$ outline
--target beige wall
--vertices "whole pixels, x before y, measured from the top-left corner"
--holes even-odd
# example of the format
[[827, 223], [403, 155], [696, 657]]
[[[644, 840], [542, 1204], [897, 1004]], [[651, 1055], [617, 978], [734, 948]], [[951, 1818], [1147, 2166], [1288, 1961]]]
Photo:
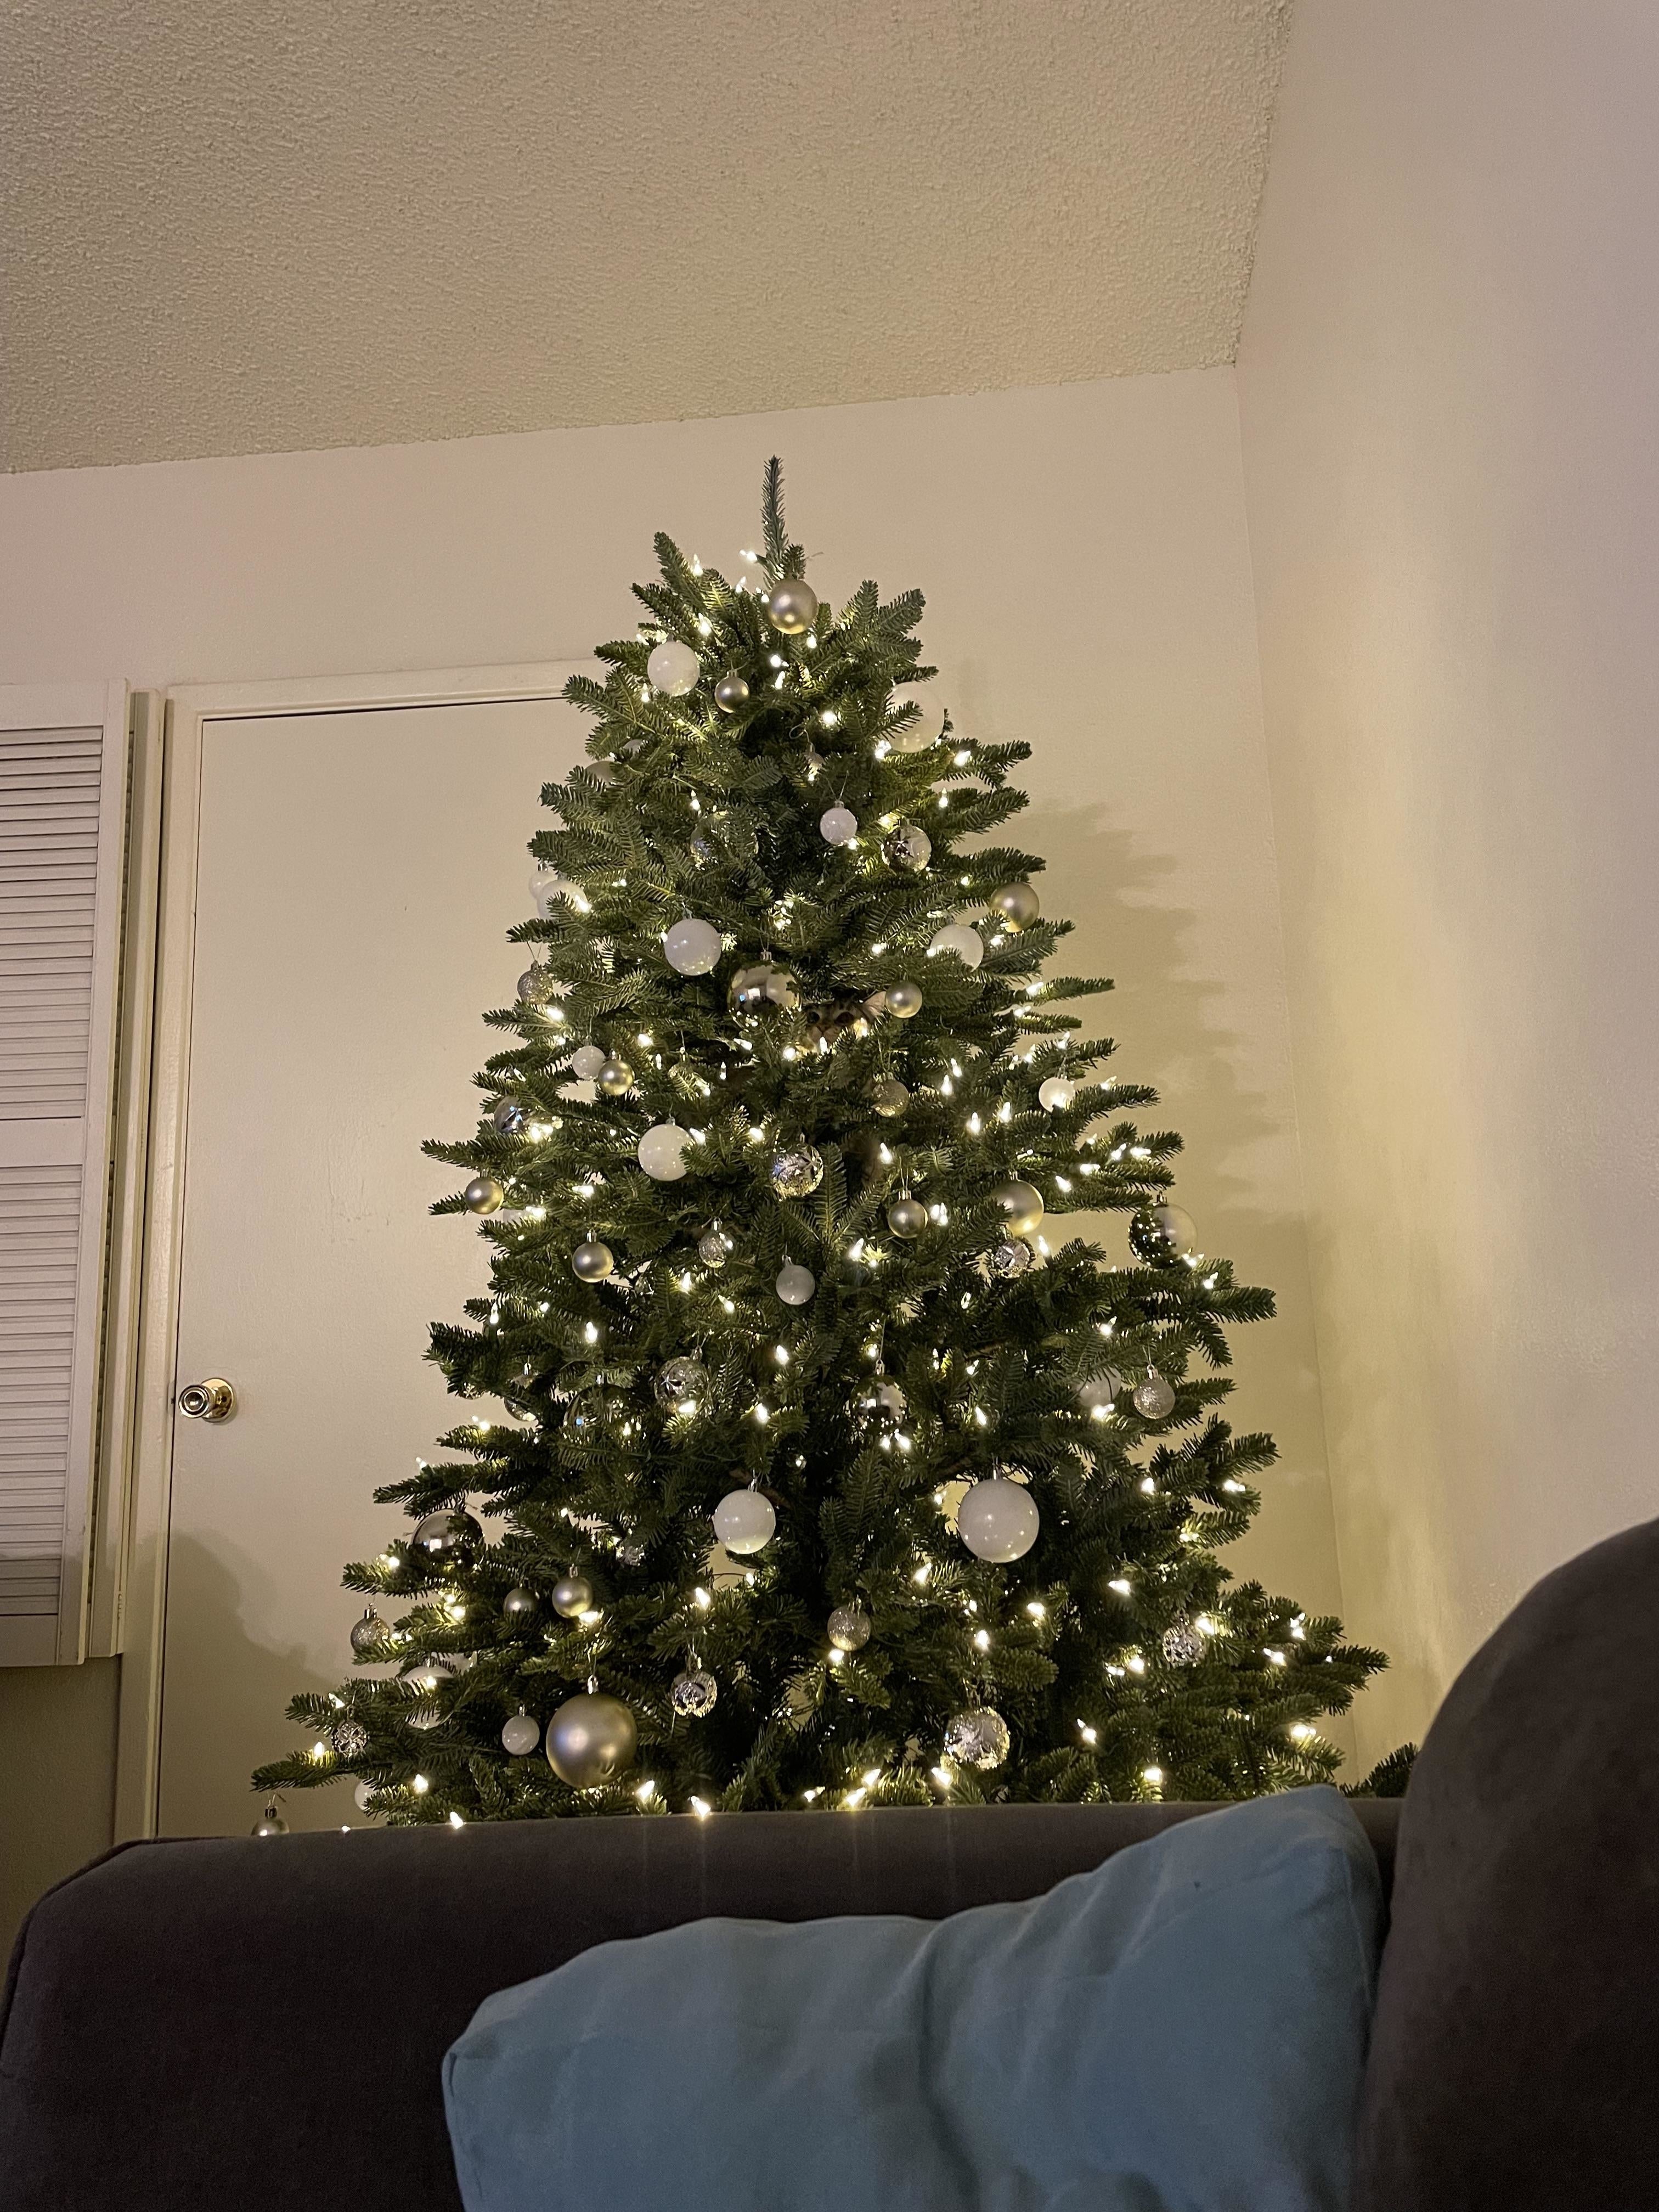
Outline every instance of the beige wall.
[[1126, 1042], [1122, 1070], [1158, 1084], [1193, 1152], [1181, 1191], [1210, 1243], [1280, 1293], [1282, 1321], [1240, 1339], [1241, 1418], [1274, 1429], [1284, 1448], [1249, 1565], [1316, 1607], [1340, 1608], [1308, 1288], [1233, 378], [1221, 369], [948, 400], [892, 403], [775, 416], [0, 478], [0, 681], [119, 673], [145, 684], [483, 663], [579, 653], [632, 619], [627, 582], [647, 573], [654, 528], [716, 559], [751, 541], [763, 457], [784, 454], [792, 514], [820, 579], [843, 593], [866, 574], [929, 594], [925, 635], [963, 720], [981, 734], [1033, 739], [1027, 842], [1050, 858], [1049, 906], [1079, 918], [1078, 957], [1122, 978], [1110, 1019]]
[[9, 1953], [15, 1930], [28, 1906], [44, 1889], [106, 1848], [111, 1839], [118, 1661], [108, 1658], [75, 1668], [0, 1668], [0, 1960]]
[[1651, 1419], [1659, 1389], [1659, 1024], [1653, 1017], [1658, 779], [1659, 279], [1652, 228], [1659, 193], [1659, 18], [1646, 1], [1303, 0], [1291, 45], [1240, 367], [1242, 419], [1320, 1334], [1345, 1592], [1352, 1624], [1397, 1655], [1361, 1726], [1362, 1756], [1421, 1724], [1464, 1657], [1536, 1576], [1599, 1537], [1659, 1510]]

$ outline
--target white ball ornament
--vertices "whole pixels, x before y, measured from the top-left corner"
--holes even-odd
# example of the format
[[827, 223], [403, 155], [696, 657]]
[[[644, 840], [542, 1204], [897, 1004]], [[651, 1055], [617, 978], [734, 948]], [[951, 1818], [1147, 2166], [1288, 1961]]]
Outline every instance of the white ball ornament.
[[647, 677], [656, 691], [672, 696], [681, 696], [690, 692], [697, 683], [702, 670], [697, 654], [687, 645], [676, 640], [656, 646], [647, 659]]
[[940, 928], [932, 939], [927, 948], [928, 955], [952, 954], [967, 968], [975, 969], [982, 963], [985, 949], [983, 940], [977, 930], [967, 924], [955, 923]]
[[686, 917], [671, 926], [664, 939], [665, 954], [671, 966], [682, 975], [699, 975], [709, 973], [717, 966], [722, 952], [721, 933], [710, 923], [694, 917]]
[[573, 1073], [580, 1080], [594, 1081], [606, 1063], [607, 1054], [602, 1048], [592, 1042], [580, 1047], [572, 1055], [571, 1066]]
[[732, 1555], [745, 1556], [758, 1553], [770, 1541], [775, 1531], [776, 1515], [770, 1500], [758, 1490], [744, 1488], [730, 1492], [718, 1503], [711, 1516], [716, 1538]]
[[538, 916], [544, 919], [550, 915], [556, 902], [570, 887], [566, 879], [555, 870], [538, 868], [529, 878], [529, 887]]
[[540, 1740], [539, 1723], [522, 1711], [506, 1720], [501, 1733], [501, 1740], [505, 1749], [514, 1757], [526, 1756], [536, 1749]]
[[844, 846], [852, 841], [858, 834], [859, 823], [856, 816], [844, 805], [837, 805], [827, 810], [820, 817], [818, 827], [823, 838], [833, 847]]
[[646, 1131], [638, 1140], [637, 1155], [641, 1167], [652, 1179], [668, 1182], [684, 1178], [688, 1171], [684, 1153], [691, 1140], [690, 1132], [672, 1122], [656, 1125]]
[[775, 1279], [775, 1292], [782, 1302], [793, 1307], [805, 1306], [810, 1302], [816, 1291], [816, 1278], [808, 1268], [787, 1260]]
[[957, 1513], [957, 1528], [965, 1547], [979, 1559], [1004, 1565], [1024, 1556], [1036, 1540], [1040, 1522], [1037, 1507], [1026, 1487], [999, 1476], [975, 1483], [958, 1504]]
[[890, 740], [893, 750], [908, 753], [922, 750], [937, 741], [943, 733], [946, 710], [943, 702], [929, 685], [902, 685], [893, 690], [889, 707], [896, 712], [914, 704], [919, 710], [918, 719], [896, 733]]
[[1073, 1105], [1076, 1093], [1076, 1086], [1069, 1079], [1056, 1075], [1047, 1078], [1038, 1089], [1038, 1103], [1049, 1112], [1063, 1111]]

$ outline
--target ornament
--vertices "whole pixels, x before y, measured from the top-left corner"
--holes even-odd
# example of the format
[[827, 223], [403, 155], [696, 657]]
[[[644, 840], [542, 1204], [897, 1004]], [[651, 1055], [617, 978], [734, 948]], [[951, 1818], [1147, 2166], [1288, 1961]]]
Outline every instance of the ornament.
[[857, 817], [844, 805], [837, 805], [827, 810], [820, 817], [818, 827], [822, 838], [833, 847], [845, 846], [857, 836], [859, 826]]
[[659, 692], [671, 696], [682, 696], [695, 688], [702, 672], [697, 654], [688, 645], [675, 640], [658, 645], [647, 657], [647, 673], [651, 684]]
[[636, 1148], [640, 1165], [652, 1179], [666, 1182], [683, 1179], [688, 1172], [684, 1156], [685, 1147], [691, 1141], [690, 1133], [672, 1122], [655, 1125], [642, 1134]]
[[1021, 1238], [1003, 1239], [985, 1255], [985, 1271], [991, 1279], [1012, 1280], [1023, 1276], [1034, 1264], [1035, 1255], [1030, 1246]]
[[715, 704], [725, 713], [733, 713], [750, 698], [750, 687], [746, 680], [734, 671], [728, 671], [717, 680], [714, 689]]
[[1188, 1667], [1194, 1663], [1203, 1656], [1205, 1638], [1192, 1620], [1183, 1617], [1172, 1623], [1164, 1632], [1161, 1646], [1164, 1660], [1172, 1666]]
[[1167, 1379], [1155, 1369], [1149, 1368], [1146, 1379], [1138, 1384], [1133, 1393], [1133, 1402], [1137, 1412], [1149, 1420], [1161, 1420], [1173, 1410], [1176, 1401], [1176, 1393]]
[[792, 1012], [799, 1007], [799, 997], [794, 978], [787, 970], [768, 962], [746, 965], [735, 972], [728, 988], [729, 1002], [735, 1012], [752, 1018], [775, 1006]]
[[892, 693], [889, 702], [890, 711], [896, 714], [914, 705], [918, 710], [918, 720], [890, 736], [889, 742], [893, 750], [901, 753], [918, 752], [936, 742], [943, 733], [946, 711], [943, 702], [927, 684], [898, 686]]
[[1038, 895], [1029, 883], [1020, 882], [1004, 886], [993, 894], [987, 904], [1011, 929], [1017, 932], [1030, 927], [1040, 918], [1041, 908]]
[[889, 1227], [895, 1236], [908, 1240], [920, 1237], [927, 1226], [927, 1216], [926, 1206], [920, 1201], [905, 1194], [888, 1206], [886, 1216]]
[[504, 1201], [506, 1194], [503, 1187], [494, 1176], [480, 1176], [470, 1181], [463, 1194], [464, 1202], [467, 1208], [477, 1214], [486, 1216], [497, 1212]]
[[514, 1757], [522, 1757], [534, 1752], [539, 1743], [541, 1732], [538, 1722], [522, 1709], [507, 1720], [501, 1731], [501, 1740], [505, 1749]]
[[348, 1760], [358, 1759], [368, 1749], [370, 1739], [368, 1727], [354, 1717], [348, 1717], [336, 1723], [331, 1732], [331, 1740], [337, 1756]]
[[708, 974], [717, 966], [723, 949], [720, 932], [708, 921], [686, 916], [669, 927], [664, 940], [665, 953], [670, 965], [679, 974], [689, 976]]
[[388, 1625], [370, 1607], [365, 1611], [351, 1630], [349, 1639], [354, 1653], [360, 1656], [367, 1656], [377, 1645], [384, 1642], [391, 1633]]
[[1198, 1234], [1193, 1218], [1182, 1206], [1163, 1202], [1135, 1216], [1130, 1225], [1129, 1242], [1138, 1257], [1154, 1264], [1198, 1256]]
[[635, 1755], [638, 1735], [631, 1711], [621, 1700], [605, 1694], [587, 1692], [569, 1698], [553, 1713], [547, 1729], [546, 1756], [555, 1773], [572, 1789], [596, 1788], [630, 1766]]
[[701, 1718], [712, 1711], [718, 1699], [718, 1685], [714, 1677], [706, 1671], [698, 1668], [677, 1674], [670, 1687], [671, 1703], [675, 1712], [688, 1718]]
[[354, 1800], [359, 1810], [365, 1813], [371, 1813], [377, 1809], [378, 1785], [365, 1778], [357, 1783], [354, 1790]]
[[620, 1565], [630, 1568], [635, 1568], [642, 1565], [646, 1557], [646, 1547], [638, 1541], [618, 1542], [617, 1548], [617, 1557]]
[[817, 616], [819, 603], [817, 593], [801, 579], [786, 577], [773, 586], [765, 600], [767, 616], [773, 626], [786, 635], [799, 635], [810, 629]]
[[522, 1585], [517, 1585], [508, 1590], [502, 1601], [502, 1614], [509, 1623], [524, 1623], [531, 1620], [538, 1612], [539, 1601], [535, 1593]]
[[1079, 1388], [1077, 1395], [1079, 1406], [1092, 1416], [1103, 1415], [1112, 1410], [1116, 1395], [1123, 1386], [1121, 1376], [1109, 1368], [1101, 1376], [1085, 1381]]
[[611, 1412], [610, 1401], [603, 1398], [574, 1401], [568, 1407], [563, 1416], [562, 1427], [577, 1443], [590, 1443], [599, 1432]]
[[529, 878], [528, 887], [539, 918], [548, 918], [557, 902], [570, 893], [574, 887], [556, 870], [538, 866]]
[[445, 1717], [442, 1708], [439, 1705], [428, 1701], [416, 1705], [404, 1716], [408, 1727], [423, 1733], [430, 1732], [441, 1725]]
[[490, 1116], [492, 1126], [499, 1134], [512, 1136], [520, 1133], [529, 1121], [529, 1110], [522, 1100], [515, 1098], [504, 1098], [496, 1103]]
[[740, 1557], [757, 1553], [769, 1542], [776, 1528], [776, 1514], [770, 1500], [757, 1489], [747, 1488], [730, 1492], [718, 1503], [711, 1516], [716, 1536], [728, 1552]]
[[910, 981], [903, 981], [890, 987], [884, 994], [886, 1009], [901, 1020], [913, 1019], [922, 1010], [924, 997], [920, 986]]
[[817, 1279], [808, 1268], [787, 1260], [776, 1278], [775, 1286], [778, 1297], [791, 1307], [801, 1307], [809, 1303], [816, 1291]]
[[930, 957], [946, 953], [952, 954], [968, 969], [977, 969], [982, 963], [985, 949], [984, 942], [979, 932], [969, 925], [958, 923], [949, 925], [939, 930], [930, 941], [927, 950]]
[[442, 1510], [427, 1516], [417, 1523], [412, 1537], [413, 1547], [433, 1564], [444, 1565], [458, 1562], [472, 1555], [483, 1541], [483, 1530], [478, 1522], [464, 1510]]
[[538, 1006], [544, 1004], [552, 993], [553, 979], [544, 967], [533, 966], [522, 973], [515, 987], [518, 998], [526, 1004]]
[[555, 1613], [564, 1619], [574, 1619], [592, 1608], [593, 1598], [592, 1586], [586, 1577], [573, 1571], [561, 1577], [555, 1583], [550, 1597]]
[[1069, 1079], [1060, 1075], [1053, 1075], [1045, 1079], [1039, 1088], [1037, 1095], [1039, 1105], [1049, 1112], [1063, 1111], [1071, 1107], [1075, 1098], [1077, 1086]]
[[932, 841], [919, 825], [907, 822], [902, 822], [884, 838], [880, 850], [888, 865], [897, 872], [916, 873], [926, 868], [932, 854]]
[[254, 1837], [265, 1837], [284, 1835], [289, 1832], [288, 1825], [280, 1814], [276, 1802], [274, 1799], [267, 1802], [262, 1814], [251, 1832]]
[[879, 1378], [872, 1383], [858, 1400], [860, 1411], [868, 1416], [884, 1418], [896, 1423], [903, 1419], [908, 1410], [908, 1398], [900, 1385], [888, 1378]]
[[1036, 1230], [1044, 1215], [1044, 1203], [1039, 1192], [1030, 1182], [1016, 1179], [998, 1185], [990, 1194], [991, 1200], [1013, 1237], [1026, 1237]]
[[958, 1764], [982, 1770], [993, 1769], [1006, 1760], [1010, 1743], [1010, 1732], [1004, 1718], [992, 1708], [973, 1709], [954, 1717], [945, 1730], [945, 1747], [947, 1754]]
[[870, 1641], [872, 1625], [868, 1615], [854, 1603], [837, 1607], [830, 1615], [827, 1626], [830, 1641], [836, 1650], [849, 1653], [861, 1649]]
[[708, 1371], [701, 1360], [687, 1354], [667, 1360], [659, 1371], [653, 1387], [659, 1402], [681, 1413], [695, 1413], [708, 1384]]
[[698, 1255], [705, 1266], [712, 1269], [723, 1268], [735, 1248], [734, 1241], [716, 1222], [700, 1237], [697, 1247]]
[[594, 1082], [607, 1062], [607, 1055], [602, 1048], [590, 1042], [578, 1048], [572, 1056], [570, 1064], [573, 1072], [579, 1079]]
[[910, 1093], [903, 1084], [895, 1079], [887, 1079], [877, 1085], [872, 1094], [872, 1101], [875, 1112], [885, 1118], [895, 1118], [903, 1114], [910, 1102]]
[[1041, 1523], [1037, 1508], [1027, 1488], [1000, 1476], [975, 1482], [959, 1502], [957, 1510], [957, 1530], [967, 1548], [979, 1559], [1004, 1565], [1024, 1556], [1036, 1542]]
[[571, 1257], [572, 1269], [579, 1279], [590, 1283], [602, 1280], [611, 1275], [615, 1262], [612, 1250], [602, 1241], [588, 1238], [574, 1249]]
[[631, 1087], [635, 1079], [634, 1072], [629, 1064], [620, 1059], [607, 1057], [601, 1064], [595, 1079], [601, 1092], [609, 1097], [622, 1096]]
[[769, 1164], [769, 1178], [776, 1194], [781, 1199], [804, 1197], [817, 1189], [823, 1181], [823, 1162], [820, 1153], [811, 1146], [803, 1143], [776, 1152]]

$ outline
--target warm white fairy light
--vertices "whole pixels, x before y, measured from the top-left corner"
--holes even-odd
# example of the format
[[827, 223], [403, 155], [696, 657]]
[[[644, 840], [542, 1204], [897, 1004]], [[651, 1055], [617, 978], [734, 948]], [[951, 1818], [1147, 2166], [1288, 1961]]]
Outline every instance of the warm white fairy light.
[[690, 1801], [690, 1806], [691, 1810], [699, 1820], [706, 1820], [711, 1816], [712, 1808], [702, 1796], [693, 1796]]
[[450, 1826], [454, 1829], [460, 1829], [465, 1824], [463, 1817], [459, 1811], [452, 1809], [448, 1816]]
[[410, 1785], [414, 1792], [418, 1795], [423, 1795], [429, 1790], [429, 1779], [423, 1774], [418, 1773], [414, 1776]]
[[642, 1806], [649, 1804], [656, 1796], [657, 1785], [653, 1779], [647, 1778], [637, 1786], [634, 1793], [638, 1802]]
[[1091, 1726], [1079, 1719], [1078, 1725], [1082, 1741], [1087, 1746], [1092, 1747], [1098, 1742], [1097, 1731]]
[[1115, 1594], [1127, 1597], [1132, 1594], [1132, 1583], [1126, 1576], [1111, 1579], [1108, 1586]]
[[975, 1632], [973, 1640], [975, 1648], [981, 1652], [988, 1651], [991, 1647], [991, 1638], [988, 1632], [982, 1628]]

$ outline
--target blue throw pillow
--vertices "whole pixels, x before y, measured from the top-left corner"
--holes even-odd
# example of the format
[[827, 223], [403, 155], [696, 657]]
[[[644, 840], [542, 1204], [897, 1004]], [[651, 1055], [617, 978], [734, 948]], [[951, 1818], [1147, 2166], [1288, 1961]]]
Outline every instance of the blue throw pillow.
[[589, 1950], [551, 1974], [490, 1996], [446, 2058], [445, 2090], [451, 2136], [467, 2212], [1340, 2212], [1347, 2201], [1352, 2131], [1374, 1993], [1381, 1909], [1377, 1866], [1358, 1820], [1334, 1790], [1314, 1787], [1182, 1823], [1031, 1901], [970, 1909], [938, 1923], [892, 1917], [788, 1923], [710, 1919]]

